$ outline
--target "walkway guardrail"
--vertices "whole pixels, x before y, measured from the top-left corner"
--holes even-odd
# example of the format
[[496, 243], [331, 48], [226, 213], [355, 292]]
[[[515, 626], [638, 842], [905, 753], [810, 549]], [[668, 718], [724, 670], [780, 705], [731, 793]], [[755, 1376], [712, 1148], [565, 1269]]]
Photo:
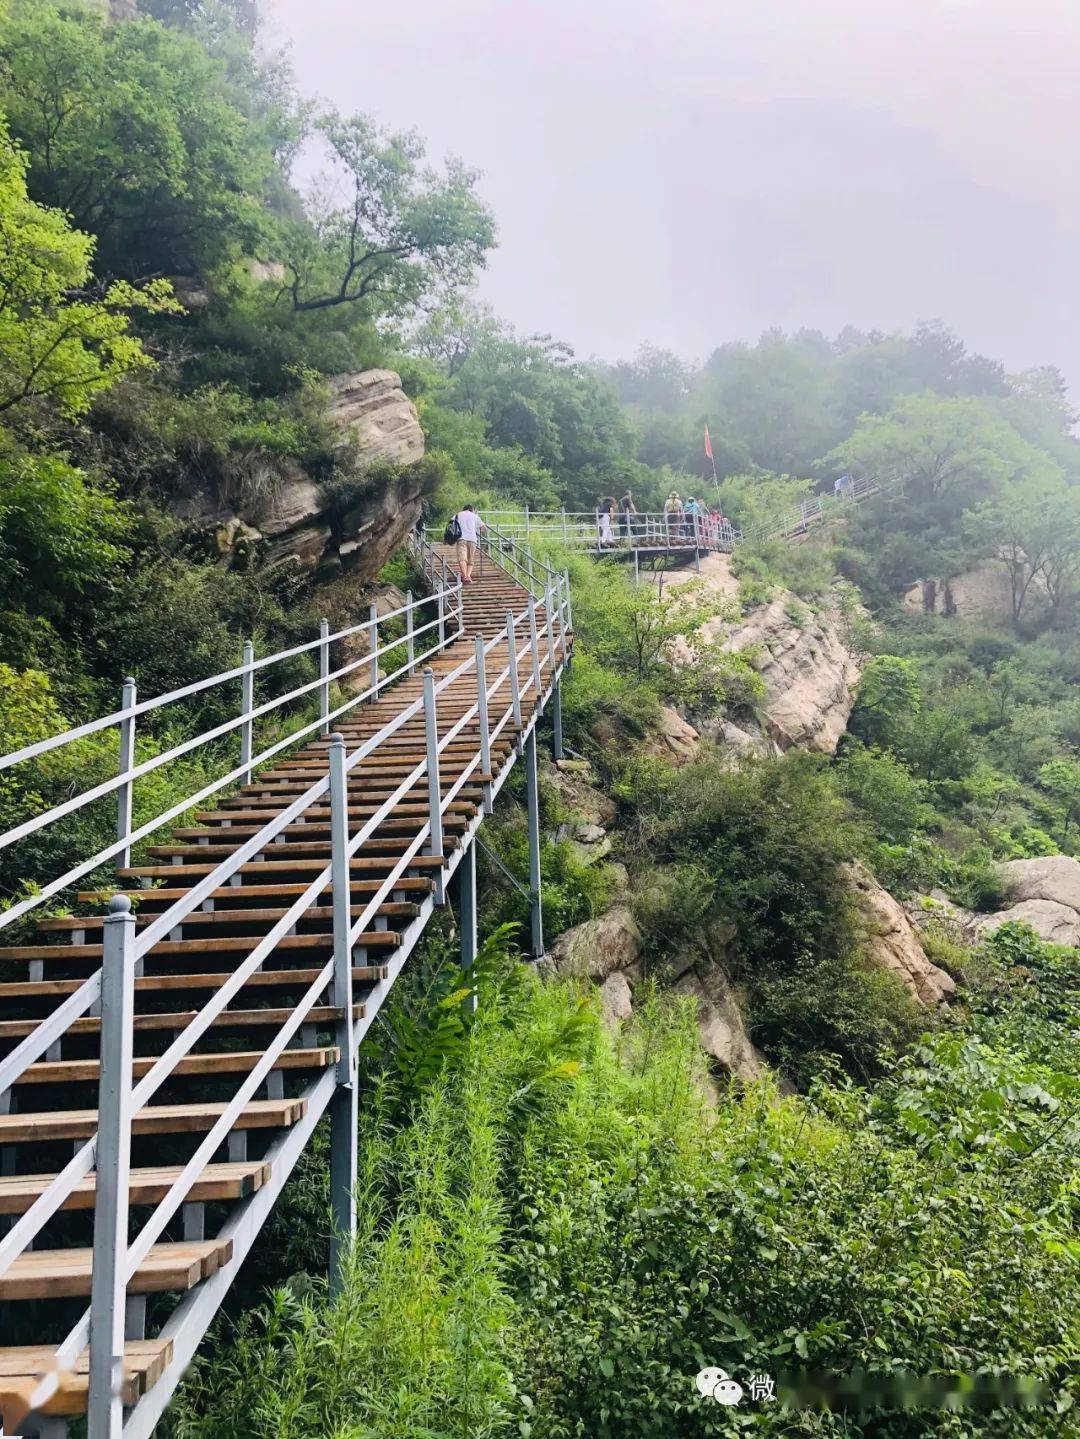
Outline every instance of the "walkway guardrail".
[[[86, 1344], [90, 1350], [90, 1431], [93, 1436], [148, 1435], [214, 1312], [238, 1259], [188, 1293], [162, 1331], [176, 1350], [172, 1382], [159, 1382], [125, 1422], [119, 1396], [125, 1308], [133, 1275], [181, 1209], [200, 1175], [328, 989], [337, 1015], [337, 1064], [314, 1081], [306, 1093], [307, 1117], [276, 1143], [271, 1181], [227, 1221], [219, 1236], [248, 1248], [320, 1116], [337, 1091], [353, 1089], [358, 1048], [442, 892], [441, 878], [358, 1017], [352, 998], [353, 965], [376, 914], [421, 853], [442, 858], [444, 818], [473, 776], [483, 780], [490, 810], [491, 748], [508, 728], [521, 735], [527, 694], [537, 713], [553, 691], [569, 650], [570, 605], [567, 579], [525, 554], [513, 538], [489, 534], [485, 554], [543, 580], [543, 594], [507, 615], [506, 628], [487, 640], [477, 634], [472, 652], [439, 679], [424, 666], [422, 693], [349, 753], [340, 734], [330, 735], [328, 770], [138, 931], [128, 897], [113, 896], [104, 922], [101, 967], [0, 1061], [0, 1101], [42, 1055], [54, 1056], [70, 1026], [90, 1011], [101, 1015], [98, 1128], [0, 1239], [0, 1277], [11, 1267], [94, 1168], [97, 1172], [91, 1304], [56, 1350], [55, 1367], [41, 1376], [30, 1402], [32, 1411], [46, 1405]], [[200, 744], [239, 731], [246, 740], [239, 765], [145, 826], [123, 832], [115, 842], [44, 887], [39, 902], [129, 848], [130, 844], [302, 738], [329, 732], [331, 724], [463, 636], [462, 587], [432, 546], [417, 534], [411, 549], [433, 593], [332, 635], [324, 622], [318, 640], [257, 660], [247, 653], [243, 665], [153, 700], [138, 702], [130, 686], [123, 709], [0, 758], [3, 770], [108, 727], [120, 729], [125, 762], [115, 779], [10, 830], [0, 842], [10, 844], [103, 795], [120, 795], [121, 813], [129, 813], [130, 788], [139, 775]], [[174, 1181], [129, 1242], [128, 1178], [133, 1118], [171, 1078], [279, 943], [327, 890], [332, 898], [332, 953], [221, 1110]], [[316, 802], [330, 802], [330, 859], [195, 1015], [177, 1015], [179, 1030], [163, 1054], [132, 1062], [133, 991], [144, 960], [159, 942], [178, 934], [185, 919], [238, 876], [242, 866], [265, 851]], [[130, 733], [139, 716], [199, 692], [240, 680], [245, 700], [238, 717], [141, 765], [134, 764]], [[354, 918], [349, 865], [403, 797], [420, 784], [427, 788], [427, 817]], [[348, 819], [348, 775], [421, 716], [426, 739], [424, 754], [352, 835]], [[320, 677], [262, 706], [252, 706], [250, 677], [284, 658], [311, 650], [320, 655]], [[260, 714], [317, 691], [320, 715], [257, 756], [251, 753], [250, 725]], [[439, 696], [471, 675], [476, 695], [440, 736]], [[476, 745], [445, 794], [439, 762], [449, 746], [477, 726]], [[370, 684], [332, 709], [329, 684], [363, 665], [371, 665]], [[366, 631], [371, 651], [331, 671], [328, 645]], [[390, 674], [378, 674], [378, 660], [403, 649], [406, 661]], [[379, 625], [404, 620], [405, 634], [379, 644]], [[505, 646], [505, 661], [489, 679], [491, 656]], [[438, 615], [418, 625], [421, 608], [435, 602]], [[346, 1216], [352, 1193], [339, 1201], [335, 1218]], [[26, 902], [7, 912], [15, 918], [32, 906]]]
[[514, 511], [481, 511], [481, 517], [487, 525], [526, 544], [538, 540], [551, 540], [572, 548], [602, 552], [620, 549], [657, 550], [700, 552], [729, 549], [739, 537], [739, 532], [725, 517], [702, 510], [666, 512], [543, 511], [526, 508]]
[[[331, 723], [392, 684], [439, 651], [462, 631], [460, 581], [451, 581], [444, 570], [430, 595], [416, 599], [409, 593], [405, 604], [381, 616], [372, 604], [367, 620], [331, 633], [324, 619], [317, 638], [256, 659], [251, 641], [245, 642], [241, 665], [153, 698], [138, 701], [135, 679], [125, 679], [121, 709], [0, 757], [0, 773], [34, 760], [81, 739], [110, 730], [118, 731], [118, 774], [0, 833], [0, 852], [108, 796], [115, 796], [117, 840], [41, 885], [37, 891], [0, 912], [0, 931], [112, 860], [122, 869], [129, 863], [132, 846], [230, 785], [249, 783], [253, 770], [314, 733], [328, 734]], [[212, 781], [133, 829], [132, 802], [136, 782], [174, 760], [235, 734], [239, 736], [239, 761]], [[139, 718], [235, 683], [240, 690], [236, 716], [136, 764], [135, 741]], [[254, 690], [256, 676], [283, 662], [305, 654], [318, 655], [319, 677], [256, 705]], [[302, 719], [282, 738], [253, 754], [254, 723], [293, 703], [318, 696], [318, 719]], [[331, 685], [366, 667], [369, 685], [331, 709]], [[361, 636], [366, 639], [366, 652], [331, 669], [331, 645]], [[380, 628], [401, 620], [405, 634], [380, 641]], [[383, 673], [379, 665], [393, 655], [404, 662]], [[434, 603], [437, 617], [425, 620], [422, 613]]]

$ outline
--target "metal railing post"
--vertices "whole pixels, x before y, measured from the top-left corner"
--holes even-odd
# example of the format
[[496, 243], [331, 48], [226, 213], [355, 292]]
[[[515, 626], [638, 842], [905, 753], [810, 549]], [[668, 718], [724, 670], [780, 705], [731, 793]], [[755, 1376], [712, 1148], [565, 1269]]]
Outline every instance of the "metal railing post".
[[563, 572], [565, 591], [565, 621], [564, 632], [573, 630], [572, 611], [571, 588], [569, 570], [567, 569]]
[[524, 509], [524, 531], [526, 539], [528, 539], [530, 535], [530, 513], [528, 504], [525, 504]]
[[492, 813], [490, 739], [488, 717], [485, 652], [485, 642], [482, 635], [477, 635], [475, 641], [475, 659], [476, 663], [478, 719], [480, 738], [480, 764], [482, 777], [484, 810], [487, 815]]
[[329, 621], [324, 617], [319, 623], [319, 667], [320, 683], [319, 694], [321, 725], [319, 733], [324, 738], [329, 732], [330, 688], [329, 684], [330, 662], [329, 635]]
[[457, 636], [464, 634], [463, 582], [459, 573], [456, 589], [456, 597], [455, 601], [457, 610]]
[[539, 706], [541, 698], [541, 679], [536, 617], [535, 607], [537, 602], [530, 597], [530, 602], [528, 608], [528, 615], [532, 676], [535, 693], [535, 702]]
[[[242, 716], [249, 716], [254, 707], [254, 674], [251, 666], [254, 660], [254, 649], [253, 642], [249, 640], [244, 642], [242, 664], [245, 666], [241, 681], [242, 692], [241, 711]], [[251, 719], [246, 719], [240, 729], [241, 745], [240, 763], [244, 767], [241, 776], [241, 784], [250, 784], [252, 779], [251, 759], [252, 755], [253, 727]]]
[[513, 613], [507, 611], [508, 676], [510, 687], [512, 712], [515, 728], [519, 735], [522, 725], [521, 698], [519, 688], [515, 624]]
[[[129, 779], [117, 790], [117, 839], [127, 841], [132, 829], [133, 784]], [[119, 729], [119, 774], [129, 773], [134, 765], [135, 741], [135, 716], [129, 716], [121, 721]], [[136, 680], [132, 677], [126, 677], [123, 682], [121, 708], [127, 710], [135, 706], [137, 694]], [[131, 860], [131, 850], [128, 842], [116, 857], [117, 868], [129, 867]]]
[[376, 602], [372, 602], [369, 606], [369, 626], [370, 666], [370, 684], [376, 698], [379, 692], [378, 637], [378, 614]]
[[330, 818], [333, 950], [332, 1003], [337, 1010], [336, 1035], [339, 1053], [335, 1074], [336, 1086], [330, 1105], [331, 1125], [330, 1194], [331, 1200], [330, 1295], [339, 1295], [343, 1287], [349, 1247], [356, 1233], [357, 1107], [353, 1023], [350, 871], [348, 848], [348, 794], [345, 741], [339, 732], [331, 736], [329, 761]]
[[549, 681], [553, 683], [556, 667], [556, 656], [553, 628], [554, 587], [550, 582], [546, 588], [544, 597], [546, 641], [549, 665]]
[[437, 597], [438, 631], [439, 643], [442, 647], [445, 643], [445, 616], [444, 597], [445, 563], [442, 564], [442, 574], [436, 574], [434, 581], [436, 587]]
[[123, 1370], [129, 1199], [134, 988], [135, 974], [131, 955], [136, 923], [127, 896], [117, 895], [110, 901], [103, 929], [102, 998], [95, 1197], [89, 1343], [88, 1439], [120, 1439], [123, 1426]]
[[562, 534], [564, 543], [567, 541], [567, 515], [565, 507], [562, 507], [561, 511], [562, 527]]
[[412, 591], [408, 590], [406, 594], [406, 636], [408, 669], [412, 669], [415, 663], [414, 615], [413, 610], [414, 601]]
[[425, 667], [423, 678], [429, 821], [429, 853], [440, 859], [440, 868], [435, 878], [435, 903], [442, 904], [446, 898], [442, 874], [443, 844], [442, 811], [435, 684], [433, 671], [430, 667]]

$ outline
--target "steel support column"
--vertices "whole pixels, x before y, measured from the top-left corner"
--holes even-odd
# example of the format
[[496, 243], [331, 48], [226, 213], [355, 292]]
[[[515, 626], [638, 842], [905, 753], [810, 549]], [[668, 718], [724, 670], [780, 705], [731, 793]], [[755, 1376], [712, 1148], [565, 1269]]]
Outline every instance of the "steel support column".
[[135, 932], [135, 920], [128, 897], [119, 894], [111, 900], [103, 928], [102, 1005], [95, 1198], [89, 1344], [88, 1439], [120, 1439], [123, 1426], [123, 1370], [130, 1172], [131, 1102], [133, 1045], [134, 969], [131, 953]]
[[561, 680], [557, 679], [554, 685], [552, 697], [552, 720], [553, 724], [552, 737], [552, 748], [553, 758], [558, 761], [564, 759], [563, 726], [562, 717]]
[[[476, 878], [476, 843], [469, 845], [458, 867], [459, 893], [459, 910], [461, 969], [467, 972], [471, 970], [477, 954], [477, 901]], [[477, 1006], [477, 998], [474, 990], [465, 1001], [465, 1008], [473, 1012]]]
[[353, 1028], [350, 878], [349, 874], [346, 755], [343, 735], [332, 734], [329, 754], [333, 952], [332, 1002], [342, 1015], [337, 1022], [337, 1042], [340, 1052], [336, 1068], [336, 1088], [330, 1103], [331, 1152], [330, 1171], [331, 1221], [330, 1258], [330, 1297], [341, 1293], [349, 1249], [356, 1232], [357, 1106]]
[[526, 774], [527, 809], [529, 853], [530, 922], [533, 959], [540, 959], [544, 954], [542, 914], [542, 886], [540, 864], [540, 829], [535, 725], [529, 733], [524, 746], [524, 758]]

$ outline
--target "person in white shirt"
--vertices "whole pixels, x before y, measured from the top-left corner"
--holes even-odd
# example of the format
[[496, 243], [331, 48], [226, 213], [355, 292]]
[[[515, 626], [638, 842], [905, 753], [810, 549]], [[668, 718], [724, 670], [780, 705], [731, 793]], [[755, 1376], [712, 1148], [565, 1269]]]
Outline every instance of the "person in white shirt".
[[468, 504], [457, 514], [456, 519], [460, 532], [457, 544], [457, 558], [462, 581], [467, 584], [473, 582], [472, 567], [477, 550], [480, 531], [484, 524], [476, 512], [473, 504]]

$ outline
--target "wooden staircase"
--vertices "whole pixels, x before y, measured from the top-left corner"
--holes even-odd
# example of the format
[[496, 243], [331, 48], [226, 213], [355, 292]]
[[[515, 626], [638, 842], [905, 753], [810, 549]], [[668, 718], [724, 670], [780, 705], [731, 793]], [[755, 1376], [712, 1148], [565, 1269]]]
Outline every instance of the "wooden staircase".
[[[341, 1008], [332, 1005], [328, 980], [325, 994], [271, 1066], [261, 1096], [245, 1103], [222, 1148], [202, 1169], [165, 1234], [141, 1260], [129, 1285], [122, 1395], [133, 1433], [149, 1433], [206, 1325], [193, 1336], [174, 1316], [202, 1310], [182, 1301], [217, 1276], [223, 1294], [266, 1214], [256, 1207], [272, 1189], [275, 1196], [331, 1095]], [[133, 1115], [128, 1200], [135, 1218], [162, 1200], [231, 1097], [333, 955], [333, 897], [328, 883], [146, 1105]], [[133, 1075], [142, 1076], [283, 917], [331, 858], [330, 803], [324, 792], [141, 959], [134, 980]], [[91, 1171], [74, 1186], [40, 1236], [0, 1273], [0, 1405], [6, 1433], [51, 1435], [87, 1406], [87, 1350], [61, 1368], [49, 1396], [27, 1415], [27, 1406], [55, 1365], [56, 1346], [90, 1293], [96, 1175]], [[440, 755], [439, 784], [445, 800], [468, 768], [474, 770], [445, 806], [442, 854], [417, 853], [357, 939], [353, 955], [353, 1019], [369, 1023], [433, 908], [437, 890], [469, 844], [487, 801], [510, 769], [566, 656], [566, 640], [556, 627], [553, 652], [540, 640], [542, 683], [525, 663], [519, 675], [521, 726], [507, 721], [490, 746], [490, 769], [478, 770], [479, 717], [469, 719]], [[47, 1190], [77, 1148], [96, 1133], [101, 1017], [92, 1011], [72, 1021], [46, 1054], [26, 1067], [0, 1101], [0, 1238]], [[329, 738], [314, 738], [149, 850], [149, 861], [118, 869], [119, 882], [134, 906], [137, 935], [327, 773]], [[73, 915], [40, 919], [34, 943], [0, 947], [0, 1060], [103, 964], [103, 905], [113, 891], [82, 890]], [[487, 555], [472, 586], [462, 586], [462, 633], [429, 661], [437, 682], [475, 655], [477, 638], [505, 637], [487, 652], [488, 680], [508, 666], [507, 614], [528, 607], [531, 596]], [[421, 710], [356, 764], [347, 777], [348, 831], [354, 836], [425, 758], [425, 721]], [[355, 913], [377, 892], [429, 820], [428, 780], [423, 776], [408, 788], [349, 863], [350, 895]], [[424, 677], [415, 670], [336, 723], [349, 756], [423, 695]], [[464, 672], [438, 696], [438, 733], [441, 739], [477, 704], [476, 670]], [[493, 698], [489, 731], [509, 704], [509, 686]], [[149, 1313], [158, 1337], [148, 1337], [146, 1296], [154, 1296]], [[163, 1391], [152, 1405], [139, 1405], [157, 1386]]]

